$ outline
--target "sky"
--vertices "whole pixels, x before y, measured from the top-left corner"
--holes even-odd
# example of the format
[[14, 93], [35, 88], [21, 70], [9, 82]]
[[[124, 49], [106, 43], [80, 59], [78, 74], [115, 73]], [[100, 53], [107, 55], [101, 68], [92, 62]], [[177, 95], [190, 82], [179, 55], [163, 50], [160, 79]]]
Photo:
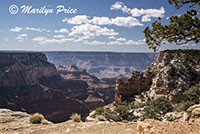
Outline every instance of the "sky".
[[[0, 9], [0, 50], [14, 50], [37, 51], [101, 51], [124, 52], [152, 52], [145, 43], [145, 38], [143, 32], [144, 28], [151, 25], [151, 23], [161, 16], [163, 24], [169, 24], [169, 16], [180, 15], [186, 11], [187, 7], [176, 10], [173, 6], [168, 4], [168, 0], [119, 0], [121, 1], [113, 0], [1, 0]], [[159, 50], [185, 48], [174, 44], [167, 44], [161, 46]], [[191, 44], [190, 43], [189, 48], [194, 49], [199, 49], [199, 45]]]

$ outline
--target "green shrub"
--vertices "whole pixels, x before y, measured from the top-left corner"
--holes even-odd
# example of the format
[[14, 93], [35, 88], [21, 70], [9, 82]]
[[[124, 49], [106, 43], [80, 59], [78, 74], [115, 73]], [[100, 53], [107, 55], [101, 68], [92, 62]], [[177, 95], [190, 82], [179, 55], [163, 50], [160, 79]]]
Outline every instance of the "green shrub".
[[100, 107], [96, 109], [94, 115], [102, 115], [104, 112], [104, 108], [102, 107]]
[[150, 100], [150, 101], [146, 103], [146, 108], [145, 106], [144, 113], [145, 111], [144, 116], [147, 118], [151, 118], [160, 120], [160, 116], [165, 114], [165, 113], [173, 111], [173, 107], [169, 101], [165, 98], [164, 97], [160, 97], [160, 98], [154, 100]]
[[70, 120], [73, 120], [75, 122], [81, 122], [81, 115], [76, 113], [72, 114], [70, 118], [72, 119]]
[[147, 103], [139, 103], [134, 105], [130, 108], [136, 109], [144, 107], [146, 104]]
[[196, 104], [199, 104], [200, 99], [199, 101], [200, 93], [200, 84], [195, 84], [197, 85], [192, 86], [190, 89], [185, 91], [184, 94], [185, 95], [186, 95], [189, 100], [190, 101], [191, 101]]
[[125, 105], [118, 105], [117, 108], [116, 106], [114, 110], [119, 113], [122, 118], [124, 119], [128, 118], [128, 116], [129, 106]]
[[34, 124], [41, 124], [43, 120], [45, 120], [44, 116], [42, 114], [36, 113], [34, 114], [30, 117], [29, 121]]
[[187, 101], [183, 101], [179, 103], [174, 105], [174, 109], [179, 112], [184, 111], [185, 111], [191, 106], [197, 104], [199, 104], [200, 90], [200, 84], [197, 84], [193, 86], [189, 89], [187, 90], [183, 93], [187, 98]]
[[195, 104], [194, 102], [190, 101], [183, 101], [179, 103], [174, 105], [174, 109], [178, 112], [185, 111], [191, 106]]

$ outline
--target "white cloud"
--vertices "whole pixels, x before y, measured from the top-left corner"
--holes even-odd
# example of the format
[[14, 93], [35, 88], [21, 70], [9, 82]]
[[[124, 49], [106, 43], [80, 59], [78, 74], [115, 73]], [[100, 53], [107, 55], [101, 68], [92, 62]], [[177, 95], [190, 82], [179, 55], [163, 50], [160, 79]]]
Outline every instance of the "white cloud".
[[163, 15], [164, 17], [165, 11], [164, 7], [162, 7], [159, 9], [142, 9], [132, 8], [134, 9], [129, 8], [125, 5], [124, 4], [123, 2], [118, 2], [114, 3], [113, 5], [111, 5], [110, 9], [113, 10], [120, 10], [124, 13], [126, 13], [132, 15], [134, 17], [138, 17], [142, 16], [142, 22], [152, 21], [151, 20], [152, 17], [158, 18], [156, 17], [161, 17], [162, 19]]
[[63, 28], [59, 30], [55, 30], [55, 33], [68, 33], [68, 30], [64, 28]]
[[111, 45], [138, 45], [145, 44], [145, 41], [143, 40], [133, 41], [135, 40], [128, 40], [124, 38], [118, 38], [114, 41], [111, 41], [106, 44]]
[[112, 41], [107, 43], [109, 45], [123, 45], [125, 44], [119, 41]]
[[94, 16], [91, 20], [89, 16], [81, 15], [77, 15], [79, 16], [76, 16], [72, 18], [67, 18], [63, 19], [63, 23], [64, 22], [71, 24], [86, 24], [103, 25], [114, 25], [126, 27], [143, 26], [143, 24], [142, 24], [135, 18], [130, 16], [126, 17], [118, 17], [114, 18], [102, 17], [98, 17]]
[[15, 32], [19, 32], [23, 29], [20, 27], [16, 27], [11, 29], [8, 31]]
[[110, 19], [111, 18], [105, 17], [98, 17], [94, 16], [93, 19], [92, 18], [89, 22], [93, 24], [102, 25], [111, 25], [112, 23]]
[[105, 45], [106, 43], [107, 42], [103, 42], [94, 40], [94, 41], [91, 42], [85, 41], [84, 44], [93, 45]]
[[17, 36], [21, 37], [28, 37], [28, 35], [26, 34], [21, 34]]
[[54, 38], [65, 38], [65, 36], [63, 35], [54, 35]]
[[63, 22], [66, 22], [70, 24], [78, 24], [89, 23], [89, 19], [88, 21], [89, 16], [83, 15], [79, 15], [72, 18], [67, 19], [69, 18], [67, 18], [63, 19]]
[[74, 42], [81, 42], [91, 38], [90, 36], [85, 35], [83, 36], [79, 36], [78, 39], [74, 40]]
[[21, 37], [18, 36], [16, 39], [17, 40], [23, 40], [25, 38]]
[[34, 28], [26, 27], [25, 30], [34, 31], [41, 32], [43, 31], [39, 28]]
[[117, 41], [126, 41], [126, 39], [124, 38], [118, 38]]
[[107, 36], [114, 36], [120, 34], [116, 32], [115, 33], [114, 29], [109, 29], [105, 27], [103, 28], [99, 26], [95, 25], [87, 24], [81, 24], [83, 25], [75, 26], [73, 27], [71, 33], [70, 31], [69, 36], [82, 37], [86, 38], [87, 39], [91, 38], [92, 37], [104, 35]]
[[31, 40], [35, 41], [43, 41], [47, 38], [43, 37], [36, 37]]
[[140, 40], [136, 41], [132, 40], [127, 40], [129, 41], [125, 42], [125, 44], [130, 45], [138, 45], [145, 44], [144, 40]]
[[29, 36], [26, 34], [20, 34], [20, 36], [19, 34], [17, 38], [16, 36], [16, 40], [18, 40], [18, 42], [23, 42], [26, 38], [27, 37]]
[[126, 6], [125, 6], [123, 2], [117, 1], [119, 2], [117, 2], [112, 5], [111, 5], [110, 9], [113, 10], [120, 10], [124, 13], [128, 13], [132, 10]]
[[36, 28], [30, 27], [26, 27], [25, 30], [31, 31], [44, 32], [49, 32], [51, 31], [43, 28]]
[[111, 22], [111, 24], [114, 24], [118, 26], [130, 27], [139, 26], [143, 26], [143, 24], [142, 24], [135, 18], [128, 16], [130, 17], [117, 17], [113, 19], [112, 17]]
[[68, 38], [56, 39], [49, 39], [45, 37], [36, 37], [31, 40], [36, 41], [41, 45], [46, 44], [59, 43], [57, 44], [65, 43], [69, 41], [70, 41], [74, 40], [72, 38]]
[[110, 36], [110, 37], [107, 38], [109, 39], [115, 39], [115, 37], [114, 36]]
[[43, 28], [42, 29], [40, 28], [27, 27], [25, 28], [20, 27], [16, 27], [9, 30], [10, 31], [15, 32], [19, 32], [23, 30], [31, 31], [44, 32], [49, 32], [51, 31]]

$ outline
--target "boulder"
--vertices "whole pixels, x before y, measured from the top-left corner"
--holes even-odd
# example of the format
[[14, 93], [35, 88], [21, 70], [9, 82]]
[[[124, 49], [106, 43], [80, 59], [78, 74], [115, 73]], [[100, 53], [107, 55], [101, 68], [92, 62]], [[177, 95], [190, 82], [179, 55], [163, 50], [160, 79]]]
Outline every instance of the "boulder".
[[194, 105], [188, 108], [187, 111], [187, 120], [190, 121], [194, 119], [199, 119], [200, 117], [200, 104], [196, 104], [198, 105]]

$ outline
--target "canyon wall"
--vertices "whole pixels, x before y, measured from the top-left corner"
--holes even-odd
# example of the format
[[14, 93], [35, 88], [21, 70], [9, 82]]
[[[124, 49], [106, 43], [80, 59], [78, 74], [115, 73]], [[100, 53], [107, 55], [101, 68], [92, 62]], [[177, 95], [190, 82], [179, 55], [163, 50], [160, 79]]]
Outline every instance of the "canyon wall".
[[53, 63], [57, 66], [61, 65], [62, 66], [68, 66], [68, 67], [74, 64], [79, 68], [84, 69], [88, 72], [98, 77], [99, 78], [111, 78], [119, 76], [120, 74], [127, 77], [127, 76], [130, 77], [132, 70], [144, 70], [154, 62], [157, 56], [157, 53], [127, 53], [107, 52], [45, 52], [49, 61]]
[[141, 72], [136, 72], [134, 71], [131, 77], [125, 83], [121, 80], [116, 83], [116, 89], [115, 100], [118, 101], [123, 101], [123, 98], [127, 98], [127, 96], [125, 92], [129, 92], [128, 97], [129, 98], [134, 98], [134, 95], [139, 94], [144, 91], [146, 92], [146, 96], [149, 98], [156, 98], [164, 96], [168, 99], [173, 102], [177, 102], [182, 101], [186, 99], [183, 93], [184, 91], [189, 89], [192, 86], [198, 82], [199, 82], [200, 78], [200, 50], [167, 50], [159, 53], [156, 61], [153, 63], [145, 71]]
[[55, 66], [47, 61], [47, 59], [45, 55], [40, 53], [0, 53], [0, 87], [9, 87], [28, 86], [32, 86], [37, 84], [38, 80], [38, 78], [43, 77], [52, 77], [57, 74], [57, 72]]
[[[29, 113], [33, 113], [38, 112], [42, 114], [49, 120], [55, 122], [60, 122], [68, 120], [72, 113], [77, 113], [81, 114], [83, 121], [89, 113], [89, 111], [95, 109], [100, 106], [103, 106], [114, 100], [109, 98], [111, 90], [108, 85], [101, 83], [99, 79], [89, 74], [85, 71], [79, 70], [77, 67], [77, 70], [73, 70], [73, 67], [67, 71], [66, 68], [58, 69], [58, 72], [55, 66], [47, 61], [45, 54], [39, 53], [9, 53], [1, 52], [0, 57], [0, 108], [7, 108], [15, 110], [25, 111]], [[106, 87], [100, 86], [98, 86], [102, 84]], [[96, 86], [93, 85], [95, 82]]]

